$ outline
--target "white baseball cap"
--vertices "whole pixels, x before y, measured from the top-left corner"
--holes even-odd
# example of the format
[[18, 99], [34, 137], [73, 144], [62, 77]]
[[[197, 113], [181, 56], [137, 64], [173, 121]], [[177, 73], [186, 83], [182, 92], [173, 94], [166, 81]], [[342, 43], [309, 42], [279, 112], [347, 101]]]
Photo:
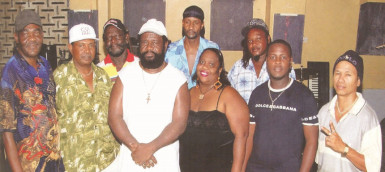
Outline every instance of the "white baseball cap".
[[69, 32], [69, 43], [71, 43], [82, 40], [87, 39], [91, 39], [98, 40], [96, 37], [96, 35], [93, 27], [87, 24], [82, 23], [77, 25], [76, 25], [71, 28]]
[[161, 36], [166, 36], [167, 38], [167, 32], [165, 27], [163, 23], [162, 22], [155, 19], [151, 19], [144, 23], [140, 30], [138, 34], [140, 35], [146, 32], [152, 32], [157, 34]]

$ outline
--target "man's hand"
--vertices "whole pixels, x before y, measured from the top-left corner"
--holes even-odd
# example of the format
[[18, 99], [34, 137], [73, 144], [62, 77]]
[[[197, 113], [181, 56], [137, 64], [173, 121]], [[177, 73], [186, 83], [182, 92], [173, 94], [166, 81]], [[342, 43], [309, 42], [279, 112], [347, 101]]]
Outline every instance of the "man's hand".
[[144, 163], [140, 165], [141, 164], [136, 164], [141, 166], [145, 169], [146, 168], [149, 168], [154, 167], [157, 162], [155, 157], [154, 156], [150, 156], [152, 157], [147, 161]]
[[327, 128], [323, 127], [322, 128], [321, 130], [327, 135], [325, 139], [325, 144], [328, 148], [329, 147], [336, 152], [341, 153], [343, 152], [346, 145], [342, 140], [341, 138], [336, 131], [332, 122], [329, 123], [330, 127], [330, 132]]
[[132, 153], [131, 154], [133, 160], [136, 164], [141, 166], [144, 168], [149, 168], [154, 166], [157, 162], [156, 158], [153, 156], [154, 152], [152, 148], [149, 144], [141, 144], [143, 143], [137, 144], [131, 143], [130, 145]]

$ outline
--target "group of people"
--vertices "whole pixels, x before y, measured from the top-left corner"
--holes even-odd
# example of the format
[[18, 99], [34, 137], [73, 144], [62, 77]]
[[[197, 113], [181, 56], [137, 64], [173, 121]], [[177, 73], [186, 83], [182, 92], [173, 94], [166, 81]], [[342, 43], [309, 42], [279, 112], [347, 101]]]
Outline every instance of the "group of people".
[[318, 171], [379, 171], [381, 160], [381, 129], [375, 112], [357, 90], [363, 83], [363, 59], [355, 52], [350, 50], [338, 58], [333, 67], [333, 79], [336, 96], [319, 111], [313, 95], [307, 87], [296, 81], [292, 63], [292, 52], [290, 44], [283, 40], [271, 41], [267, 25], [260, 19], [252, 19], [242, 30], [243, 57], [235, 63], [228, 74], [225, 69], [224, 58], [217, 44], [204, 38], [204, 12], [197, 6], [190, 6], [183, 11], [182, 30], [183, 38], [169, 44], [166, 28], [162, 22], [152, 19], [143, 24], [138, 33], [139, 51], [137, 56], [130, 52], [129, 33], [119, 19], [108, 19], [103, 28], [103, 38], [104, 48], [108, 53], [105, 59], [97, 65], [93, 64], [96, 52], [96, 33], [90, 25], [80, 23], [69, 29], [69, 49], [73, 57], [69, 63], [61, 65], [53, 72], [46, 59], [39, 56], [43, 38], [41, 19], [35, 12], [27, 10], [20, 12], [15, 21], [15, 32], [16, 52], [4, 67], [1, 78], [0, 117], [0, 127], [8, 160], [13, 171], [180, 171], [184, 172], [243, 171], [310, 171], [315, 161], [318, 165]]

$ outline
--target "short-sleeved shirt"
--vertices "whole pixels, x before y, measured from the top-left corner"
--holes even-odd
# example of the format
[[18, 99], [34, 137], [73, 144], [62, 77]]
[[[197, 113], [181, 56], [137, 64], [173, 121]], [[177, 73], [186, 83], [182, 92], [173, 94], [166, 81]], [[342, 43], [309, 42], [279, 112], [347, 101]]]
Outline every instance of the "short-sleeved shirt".
[[93, 76], [93, 83], [94, 91], [91, 93], [86, 83], [74, 65], [72, 60], [68, 64], [64, 64], [58, 67], [54, 72], [54, 77], [56, 84], [56, 93], [57, 111], [59, 116], [61, 128], [61, 133], [60, 144], [63, 156], [64, 163], [67, 171], [100, 171], [109, 165], [115, 158], [119, 150], [119, 146], [111, 131], [107, 122], [109, 98], [112, 84], [108, 75], [103, 69], [92, 64]]
[[[249, 104], [250, 116], [250, 123], [255, 125], [255, 132], [253, 138], [253, 149], [247, 167], [247, 171], [251, 172], [258, 171], [299, 171], [302, 162], [301, 157], [305, 143], [303, 125], [318, 125], [317, 110], [317, 104], [311, 91], [306, 87], [298, 82], [291, 79], [290, 83], [285, 88], [278, 90], [269, 87], [270, 80], [257, 87], [252, 93]], [[273, 106], [271, 100], [275, 100]], [[268, 95], [270, 90], [271, 97]]]
[[33, 67], [17, 52], [8, 62], [3, 69], [1, 80], [0, 95], [0, 132], [12, 132], [16, 143], [16, 146], [23, 171], [64, 171], [63, 162], [60, 153], [59, 141], [60, 135], [60, 128], [58, 124], [58, 119], [55, 108], [55, 84], [52, 75], [52, 70], [47, 60], [42, 57], [37, 57], [38, 65], [37, 70]]
[[[107, 54], [106, 58], [96, 65], [102, 68], [106, 71], [112, 82], [114, 83], [118, 75], [118, 72], [115, 65], [113, 63], [111, 59], [111, 58], [110, 54]], [[133, 54], [127, 49], [127, 57], [125, 62], [122, 68], [122, 69], [127, 66], [127, 65], [132, 63], [134, 60], [138, 60], [138, 57], [137, 57]]]
[[[266, 62], [263, 64], [258, 78], [253, 64], [251, 57], [249, 61], [249, 62], [245, 69], [243, 66], [243, 63], [241, 59], [236, 62], [231, 69], [228, 74], [228, 78], [233, 88], [235, 88], [246, 102], [247, 104], [249, 101], [249, 99], [252, 92], [255, 88], [268, 80], [269, 80], [269, 74], [268, 74], [266, 66]], [[296, 76], [294, 70], [292, 69], [290, 75], [289, 73], [289, 77], [295, 80]]]
[[[329, 122], [332, 121], [336, 131], [344, 143], [345, 143], [351, 148], [364, 155], [366, 168], [368, 172], [376, 172], [380, 171], [381, 163], [381, 152], [382, 147], [381, 138], [381, 128], [376, 113], [363, 97], [360, 93], [356, 93], [358, 97], [357, 102], [353, 105], [352, 109], [337, 122], [335, 118], [335, 106], [337, 99], [336, 95], [330, 102], [321, 108], [318, 114], [320, 125], [329, 129], [330, 131]], [[340, 153], [334, 151], [325, 145], [325, 134], [320, 131], [319, 134], [316, 161], [318, 164], [318, 171], [324, 172], [333, 171], [356, 172], [361, 171], [353, 165], [354, 164], [345, 157], [342, 157]]]
[[173, 66], [183, 72], [187, 79], [188, 83], [188, 87], [189, 89], [196, 85], [196, 82], [191, 79], [194, 75], [196, 71], [196, 67], [198, 63], [199, 59], [200, 56], [204, 49], [210, 48], [214, 48], [219, 49], [219, 46], [215, 43], [204, 38], [200, 37], [200, 41], [194, 64], [192, 71], [190, 76], [190, 74], [189, 69], [186, 52], [184, 46], [184, 41], [185, 37], [182, 38], [182, 39], [172, 43], [169, 46], [165, 57], [165, 61]]

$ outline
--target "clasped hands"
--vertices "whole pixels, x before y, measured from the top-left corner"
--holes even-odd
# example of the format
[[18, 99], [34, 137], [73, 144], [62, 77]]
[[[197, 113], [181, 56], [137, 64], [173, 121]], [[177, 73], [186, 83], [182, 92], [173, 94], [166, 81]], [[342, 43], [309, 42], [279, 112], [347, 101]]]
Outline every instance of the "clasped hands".
[[154, 167], [157, 162], [156, 158], [153, 156], [154, 152], [150, 145], [149, 144], [137, 143], [130, 143], [131, 151], [131, 155], [133, 160], [137, 165], [142, 166], [145, 170], [145, 168], [149, 168]]
[[336, 131], [334, 126], [332, 122], [330, 120], [329, 127], [330, 125], [330, 130], [326, 129], [328, 128], [322, 127], [321, 129], [324, 134], [326, 134], [325, 143], [326, 146], [330, 148], [334, 151], [339, 153], [343, 153], [346, 146], [346, 145], [342, 140], [341, 138]]

